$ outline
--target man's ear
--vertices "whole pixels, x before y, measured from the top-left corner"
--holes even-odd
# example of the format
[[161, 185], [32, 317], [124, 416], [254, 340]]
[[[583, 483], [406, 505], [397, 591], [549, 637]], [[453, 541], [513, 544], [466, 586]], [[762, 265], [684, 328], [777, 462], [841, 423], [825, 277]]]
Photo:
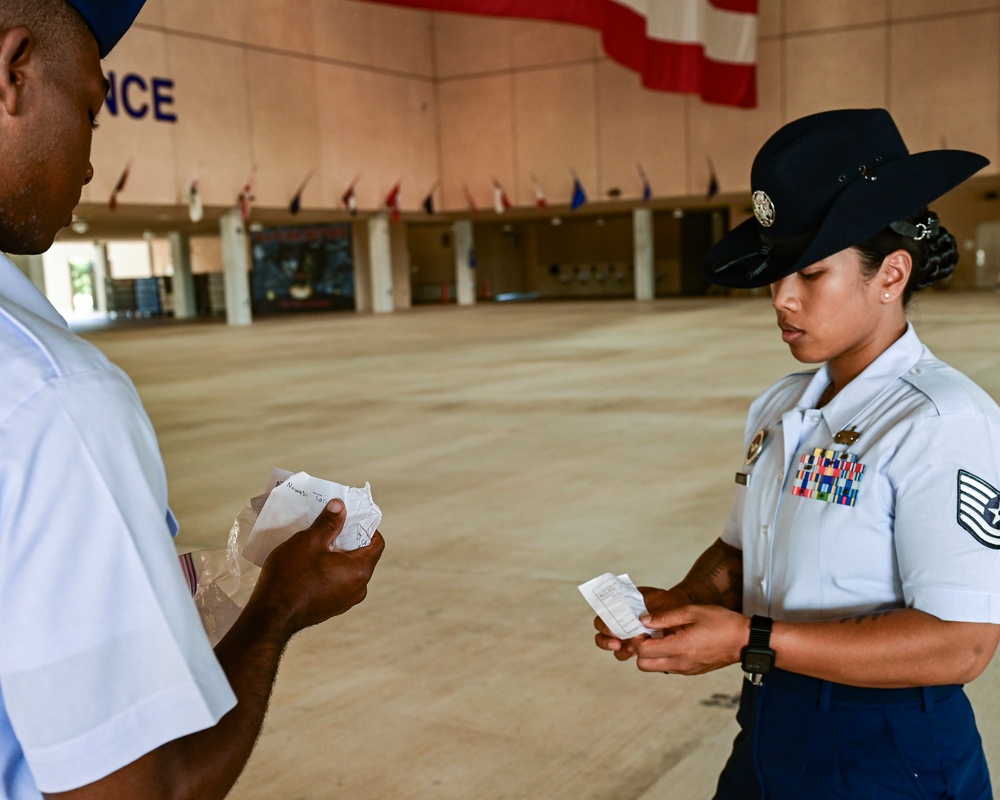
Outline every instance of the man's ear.
[[7, 115], [16, 115], [20, 108], [26, 75], [29, 66], [35, 58], [35, 39], [29, 29], [23, 26], [19, 26], [0, 32], [0, 106]]

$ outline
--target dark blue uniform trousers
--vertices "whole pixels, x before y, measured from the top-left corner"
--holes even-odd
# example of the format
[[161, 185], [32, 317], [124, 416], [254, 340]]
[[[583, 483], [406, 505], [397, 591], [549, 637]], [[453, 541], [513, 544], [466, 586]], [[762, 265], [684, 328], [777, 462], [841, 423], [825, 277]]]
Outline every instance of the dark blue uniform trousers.
[[859, 689], [777, 670], [767, 675], [759, 687], [745, 680], [737, 719], [741, 728], [728, 761], [720, 777], [714, 800], [879, 800], [947, 798], [962, 800], [992, 800], [990, 778], [972, 708], [961, 685], [908, 689]]

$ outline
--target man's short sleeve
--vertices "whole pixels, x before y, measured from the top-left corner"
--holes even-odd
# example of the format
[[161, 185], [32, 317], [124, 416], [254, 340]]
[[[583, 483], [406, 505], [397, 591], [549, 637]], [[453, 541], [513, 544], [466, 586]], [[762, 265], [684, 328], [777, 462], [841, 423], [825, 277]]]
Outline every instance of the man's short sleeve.
[[153, 430], [132, 385], [120, 371], [110, 367], [52, 379], [0, 422], [0, 646], [0, 687], [7, 716], [40, 791], [61, 792], [98, 780], [168, 741], [215, 724], [236, 701], [206, 637], [180, 571], [166, 521], [166, 481]]

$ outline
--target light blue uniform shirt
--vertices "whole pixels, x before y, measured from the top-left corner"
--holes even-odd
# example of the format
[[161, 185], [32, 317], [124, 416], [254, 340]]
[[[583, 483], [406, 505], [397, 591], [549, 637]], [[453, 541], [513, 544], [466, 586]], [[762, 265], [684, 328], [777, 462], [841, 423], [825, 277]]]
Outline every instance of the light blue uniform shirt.
[[167, 501], [167, 483], [155, 435], [131, 381], [96, 349], [68, 331], [64, 320], [8, 260], [0, 256], [0, 701], [0, 796], [6, 800], [37, 800], [42, 792], [61, 792], [98, 780], [168, 741], [214, 725], [236, 700], [209, 644], [177, 562]]
[[1000, 485], [1000, 409], [986, 393], [966, 377], [934, 357], [909, 325], [906, 333], [822, 409], [815, 408], [830, 378], [827, 369], [787, 376], [751, 404], [744, 445], [749, 458], [753, 437], [764, 430], [764, 443], [755, 461], [739, 466], [735, 501], [721, 539], [744, 552], [744, 612], [788, 620], [819, 620], [852, 616], [891, 608], [912, 607], [946, 620], [1000, 623]]

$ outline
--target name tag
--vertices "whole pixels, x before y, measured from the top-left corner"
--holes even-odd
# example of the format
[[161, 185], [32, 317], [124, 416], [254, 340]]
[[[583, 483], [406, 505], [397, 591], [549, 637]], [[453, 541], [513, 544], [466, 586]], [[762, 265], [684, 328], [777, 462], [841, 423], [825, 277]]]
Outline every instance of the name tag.
[[855, 454], [817, 448], [809, 454], [803, 454], [792, 487], [792, 494], [799, 496], [852, 507], [856, 504], [859, 488], [866, 466], [858, 462]]

